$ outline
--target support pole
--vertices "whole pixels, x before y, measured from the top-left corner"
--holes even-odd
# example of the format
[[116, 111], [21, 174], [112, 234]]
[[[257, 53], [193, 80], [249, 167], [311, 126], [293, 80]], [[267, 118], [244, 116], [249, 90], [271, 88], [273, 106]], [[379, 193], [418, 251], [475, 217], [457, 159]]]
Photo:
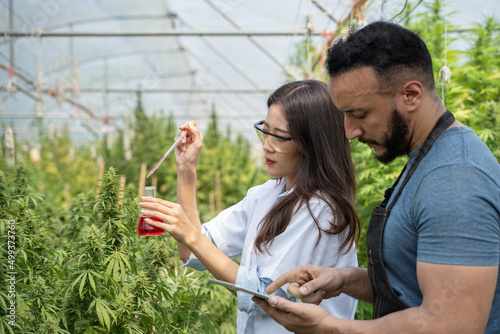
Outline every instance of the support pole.
[[210, 217], [212, 218], [216, 216], [215, 205], [215, 198], [214, 191], [209, 191], [209, 199]]
[[126, 185], [126, 177], [125, 175], [121, 175], [120, 178], [119, 188], [118, 199], [119, 205], [122, 206], [123, 204], [125, 191]]
[[144, 190], [146, 179], [146, 163], [142, 163], [141, 165], [140, 172], [139, 183], [138, 196], [139, 198], [143, 196], [144, 194]]
[[[14, 33], [14, 5], [13, 0], [9, 0], [9, 25], [10, 33]], [[10, 49], [10, 64], [11, 68], [14, 68], [14, 63], [15, 65], [14, 58], [14, 37], [11, 35], [9, 35]]]
[[104, 159], [100, 158], [99, 164], [98, 168], [99, 168], [98, 174], [97, 187], [96, 196], [96, 200], [98, 199], [101, 188], [103, 181], [104, 175], [105, 163]]
[[215, 174], [215, 203], [217, 214], [221, 212], [222, 211], [221, 204], [221, 173], [218, 169]]
[[208, 87], [204, 88], [200, 87], [173, 87], [171, 88], [147, 88], [149, 89], [140, 88], [81, 88], [81, 92], [92, 93], [100, 93], [104, 92], [111, 93], [134, 93], [138, 91], [150, 93], [164, 93], [168, 92], [173, 93], [263, 93], [268, 94], [275, 90], [274, 89], [264, 88], [230, 88]]
[[152, 186], [156, 187], [158, 190], [158, 177], [156, 176], [152, 176], [151, 185]]
[[109, 108], [108, 91], [107, 93], [108, 85], [108, 60], [107, 56], [103, 56], [103, 78], [104, 90], [102, 91], [103, 97], [103, 102], [104, 116], [107, 116], [109, 113]]
[[65, 182], [63, 187], [64, 191], [64, 204], [66, 209], [69, 209], [71, 205], [70, 187], [69, 183], [67, 182]]
[[274, 36], [285, 36], [308, 35], [321, 36], [322, 32], [310, 32], [306, 30], [292, 31], [287, 30], [275, 31], [262, 31], [256, 30], [234, 31], [217, 31], [195, 30], [184, 31], [180, 30], [165, 30], [161, 31], [126, 31], [122, 32], [118, 31], [36, 31], [0, 31], [0, 35], [4, 35], [16, 37], [29, 37], [39, 33], [40, 37], [53, 37], [51, 38], [60, 37], [154, 37], [189, 36], [193, 37], [208, 36], [230, 37], [239, 36], [265, 36], [269, 37]]

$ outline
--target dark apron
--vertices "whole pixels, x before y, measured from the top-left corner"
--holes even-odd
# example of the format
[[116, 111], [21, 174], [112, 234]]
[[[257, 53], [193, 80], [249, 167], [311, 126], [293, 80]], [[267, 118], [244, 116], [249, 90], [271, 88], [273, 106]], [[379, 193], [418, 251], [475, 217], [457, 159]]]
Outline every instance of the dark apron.
[[398, 297], [390, 285], [384, 266], [382, 254], [383, 236], [384, 228], [392, 209], [399, 197], [404, 187], [409, 180], [421, 161], [430, 149], [432, 145], [442, 132], [448, 128], [455, 120], [453, 114], [448, 110], [440, 118], [432, 131], [421, 147], [414, 161], [411, 165], [398, 191], [391, 202], [390, 206], [386, 208], [388, 202], [396, 186], [400, 180], [407, 166], [405, 167], [392, 187], [385, 191], [384, 200], [381, 204], [374, 209], [370, 221], [366, 239], [367, 247], [367, 252], [368, 272], [373, 294], [373, 318], [375, 319], [393, 312], [399, 311], [408, 308]]

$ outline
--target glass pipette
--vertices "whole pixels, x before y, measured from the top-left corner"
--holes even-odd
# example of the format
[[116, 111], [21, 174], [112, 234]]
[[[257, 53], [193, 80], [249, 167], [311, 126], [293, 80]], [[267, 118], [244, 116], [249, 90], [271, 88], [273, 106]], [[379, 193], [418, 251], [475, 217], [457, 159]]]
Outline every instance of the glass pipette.
[[151, 170], [147, 176], [148, 179], [150, 175], [152, 175], [159, 166], [172, 151], [175, 147], [181, 140], [186, 133], [188, 131], [184, 130], [179, 133], [179, 137], [175, 142], [168, 150], [163, 156], [156, 164]]

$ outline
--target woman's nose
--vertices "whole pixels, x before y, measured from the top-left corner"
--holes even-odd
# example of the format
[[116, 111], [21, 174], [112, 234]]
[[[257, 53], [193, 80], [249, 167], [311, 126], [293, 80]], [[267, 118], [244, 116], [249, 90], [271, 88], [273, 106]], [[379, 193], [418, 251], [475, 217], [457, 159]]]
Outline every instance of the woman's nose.
[[263, 144], [263, 149], [266, 151], [270, 152], [274, 152], [275, 150], [273, 146], [269, 143], [268, 138], [265, 138]]

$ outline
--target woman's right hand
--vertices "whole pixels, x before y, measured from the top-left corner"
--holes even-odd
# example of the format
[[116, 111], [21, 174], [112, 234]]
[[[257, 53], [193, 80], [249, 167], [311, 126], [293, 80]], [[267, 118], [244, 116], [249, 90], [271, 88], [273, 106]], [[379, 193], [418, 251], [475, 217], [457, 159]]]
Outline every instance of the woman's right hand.
[[175, 152], [177, 166], [178, 170], [188, 167], [196, 166], [197, 161], [203, 144], [203, 136], [200, 130], [194, 121], [190, 121], [183, 124], [179, 128], [186, 131], [186, 133], [183, 138], [176, 147]]
[[[141, 208], [141, 215], [147, 217], [145, 221], [151, 225], [162, 229], [169, 233], [175, 240], [183, 244], [187, 247], [191, 246], [190, 242], [200, 235], [200, 231], [192, 224], [179, 204], [167, 201], [159, 198], [151, 197], [142, 197], [142, 202], [138, 203]], [[150, 219], [152, 216], [161, 220], [160, 222]]]

